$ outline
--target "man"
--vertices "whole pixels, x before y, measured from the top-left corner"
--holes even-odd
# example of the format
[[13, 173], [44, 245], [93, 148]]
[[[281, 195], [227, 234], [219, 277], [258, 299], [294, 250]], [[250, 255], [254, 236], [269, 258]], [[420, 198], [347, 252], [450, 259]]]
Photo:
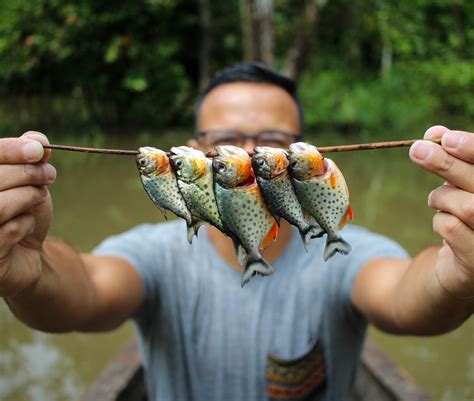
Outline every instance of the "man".
[[[367, 320], [389, 333], [430, 335], [447, 332], [461, 325], [474, 311], [474, 135], [435, 125], [426, 132], [425, 138], [442, 137], [442, 146], [420, 140], [410, 149], [410, 158], [419, 166], [444, 178], [447, 183], [429, 194], [428, 205], [438, 211], [433, 220], [433, 228], [444, 239], [443, 246], [426, 249], [411, 260], [393, 241], [354, 226], [344, 228], [344, 237], [354, 248], [348, 256], [336, 255], [326, 263], [321, 261], [325, 240], [313, 240], [307, 254], [296, 231], [283, 221], [278, 239], [262, 254], [277, 270], [271, 277], [255, 277], [244, 289], [240, 288], [240, 267], [235, 258], [232, 242], [212, 227], [207, 227], [191, 246], [187, 244], [184, 224], [180, 222], [140, 226], [105, 241], [91, 254], [80, 254], [64, 243], [46, 238], [52, 213], [51, 200], [46, 187], [54, 181], [56, 172], [47, 162], [49, 154], [40, 144], [48, 141], [41, 133], [29, 132], [19, 138], [0, 139], [0, 293], [16, 316], [31, 327], [53, 332], [110, 330], [132, 317], [139, 331], [150, 397], [154, 400], [222, 400], [307, 399], [348, 400], [354, 373], [364, 336]], [[196, 124], [199, 136], [189, 144], [207, 151], [218, 143], [231, 142], [250, 151], [257, 144], [270, 144], [287, 147], [301, 131], [302, 114], [292, 83], [262, 65], [250, 63], [234, 66], [217, 76], [198, 103]]]

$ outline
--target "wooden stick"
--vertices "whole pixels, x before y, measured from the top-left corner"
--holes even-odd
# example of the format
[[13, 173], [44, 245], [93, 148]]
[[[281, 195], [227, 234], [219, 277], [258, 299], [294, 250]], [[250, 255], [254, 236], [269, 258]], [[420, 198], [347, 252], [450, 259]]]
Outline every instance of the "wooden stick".
[[[333, 146], [323, 147], [318, 147], [319, 152], [323, 153], [336, 152], [350, 151], [367, 150], [371, 150], [387, 148], [408, 147], [420, 139], [416, 139], [414, 140], [391, 141], [385, 142], [380, 142], [360, 144], [348, 145]], [[441, 138], [432, 139], [427, 141], [430, 141], [439, 144], [441, 143]]]
[[70, 146], [64, 145], [51, 144], [42, 146], [46, 149], [63, 150], [90, 153], [106, 154], [123, 155], [137, 155], [139, 152], [136, 150], [109, 149], [94, 148], [86, 147]]
[[[388, 148], [409, 147], [419, 139], [414, 140], [392, 141], [360, 144], [344, 145], [322, 147], [318, 147], [318, 150], [322, 153], [367, 150], [372, 150]], [[84, 147], [51, 144], [42, 146], [46, 149], [63, 150], [89, 153], [108, 154], [120, 155], [135, 156], [139, 153], [137, 150], [109, 149], [94, 148]], [[208, 157], [212, 157], [216, 156], [216, 152], [209, 152], [205, 155]], [[441, 138], [428, 140], [435, 143], [441, 143]], [[251, 156], [254, 153], [250, 153]]]

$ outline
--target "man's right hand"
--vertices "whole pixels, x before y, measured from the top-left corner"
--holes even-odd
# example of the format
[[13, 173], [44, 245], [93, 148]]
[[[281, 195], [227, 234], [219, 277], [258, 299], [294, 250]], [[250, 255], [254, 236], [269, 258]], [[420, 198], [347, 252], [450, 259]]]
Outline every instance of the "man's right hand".
[[56, 171], [53, 166], [47, 163], [50, 151], [44, 150], [42, 144], [49, 144], [47, 137], [37, 132], [30, 131], [17, 138], [0, 138], [0, 297], [11, 297], [32, 286], [37, 282], [41, 274], [41, 261], [40, 254], [43, 242], [49, 229], [52, 213], [52, 201], [47, 186], [55, 181]]

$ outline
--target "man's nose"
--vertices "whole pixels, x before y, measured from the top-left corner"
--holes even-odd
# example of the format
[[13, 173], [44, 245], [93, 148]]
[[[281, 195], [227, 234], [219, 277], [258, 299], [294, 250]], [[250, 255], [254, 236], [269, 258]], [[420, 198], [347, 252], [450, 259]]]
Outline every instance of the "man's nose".
[[243, 149], [249, 153], [251, 153], [253, 152], [256, 145], [256, 143], [254, 139], [252, 138], [248, 138], [244, 139], [242, 144], [241, 147]]

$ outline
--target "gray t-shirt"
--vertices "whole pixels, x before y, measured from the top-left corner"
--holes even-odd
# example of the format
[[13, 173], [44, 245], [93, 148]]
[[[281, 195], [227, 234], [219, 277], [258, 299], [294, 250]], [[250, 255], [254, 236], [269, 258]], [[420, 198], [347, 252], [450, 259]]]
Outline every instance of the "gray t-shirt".
[[313, 240], [307, 253], [296, 230], [280, 258], [272, 263], [276, 273], [267, 277], [255, 277], [242, 289], [239, 273], [224, 262], [207, 239], [204, 228], [190, 246], [187, 242], [185, 224], [181, 220], [162, 224], [138, 226], [122, 234], [107, 238], [93, 253], [119, 256], [129, 261], [140, 273], [145, 289], [145, 301], [134, 318], [140, 341], [150, 401], [185, 400], [221, 401], [286, 400], [349, 400], [355, 371], [366, 332], [366, 322], [351, 303], [351, 288], [358, 269], [374, 257], [387, 256], [407, 258], [406, 252], [393, 241], [359, 227], [349, 225], [341, 233], [354, 249], [348, 256], [336, 255], [325, 263], [321, 257], [326, 238]]

